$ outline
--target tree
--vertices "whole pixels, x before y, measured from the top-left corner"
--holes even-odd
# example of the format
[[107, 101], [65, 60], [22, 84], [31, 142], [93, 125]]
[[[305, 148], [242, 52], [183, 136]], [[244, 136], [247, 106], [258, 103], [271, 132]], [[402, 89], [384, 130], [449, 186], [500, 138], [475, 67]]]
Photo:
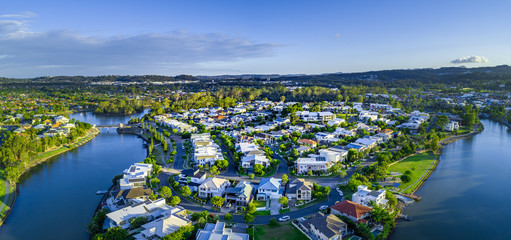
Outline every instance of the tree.
[[247, 205], [246, 212], [248, 214], [252, 214], [256, 212], [257, 210], [257, 209], [254, 203], [250, 203]]
[[296, 149], [292, 149], [290, 155], [292, 157], [298, 157], [300, 155], [298, 150]]
[[172, 198], [171, 196], [170, 202], [169, 204], [174, 207], [175, 206], [180, 203], [181, 199], [177, 196], [173, 196]]
[[437, 120], [435, 124], [437, 129], [442, 129], [448, 124], [449, 120], [447, 116], [445, 115], [441, 115], [437, 117]]
[[411, 176], [406, 174], [402, 175], [401, 174], [400, 178], [403, 183], [407, 183], [411, 181]]
[[128, 235], [128, 231], [124, 229], [123, 230], [120, 226], [118, 227], [112, 227], [108, 229], [106, 233], [102, 235], [102, 239], [107, 240], [122, 240], [126, 239]]
[[397, 200], [395, 196], [391, 192], [387, 191], [386, 192], [386, 196], [385, 196], [388, 201], [388, 205], [391, 207], [393, 207], [397, 205]]
[[248, 213], [244, 215], [244, 220], [247, 224], [253, 222], [255, 218], [252, 214], [248, 214]]
[[254, 175], [252, 172], [250, 175], [249, 173], [249, 177], [252, 181], [254, 179]]
[[156, 188], [160, 182], [161, 181], [157, 178], [152, 178], [150, 182], [153, 188]]
[[187, 196], [191, 195], [191, 191], [189, 187], [187, 186], [182, 186], [180, 190], [183, 195], [186, 196]]
[[287, 175], [288, 174], [283, 174], [281, 178], [283, 183], [285, 183], [289, 181], [289, 179]]
[[216, 206], [219, 207], [221, 207], [224, 203], [226, 199], [222, 197], [217, 196], [213, 196], [211, 200], [211, 203]]
[[284, 97], [286, 96], [281, 96], [280, 98], [280, 102], [284, 102], [286, 98]]
[[135, 229], [139, 228], [143, 225], [148, 222], [148, 218], [145, 216], [140, 216], [142, 217], [137, 217], [132, 219], [130, 222], [130, 227], [131, 229]]
[[210, 172], [212, 175], [216, 175], [220, 173], [217, 166], [213, 166], [210, 168]]
[[254, 172], [261, 175], [264, 175], [264, 167], [260, 164], [255, 164], [253, 168]]
[[309, 170], [307, 174], [309, 175], [307, 176], [312, 176], [313, 174], [312, 170]]
[[355, 162], [358, 158], [358, 153], [357, 151], [353, 149], [349, 149], [348, 151], [347, 160], [350, 162]]
[[230, 223], [231, 220], [232, 222], [233, 217], [230, 213], [226, 213], [228, 214], [224, 215], [224, 221], [225, 221], [229, 223]]
[[434, 151], [437, 151], [439, 147], [439, 136], [438, 138], [437, 134], [433, 134], [433, 136], [431, 138], [430, 148]]
[[167, 199], [171, 197], [172, 196], [172, 192], [170, 188], [166, 186], [161, 186], [163, 187], [160, 187], [159, 191], [158, 191], [161, 197]]
[[190, 238], [195, 228], [191, 225], [187, 226], [183, 226], [181, 227], [176, 231], [170, 234], [163, 237], [162, 240], [185, 240]]
[[279, 203], [285, 206], [287, 206], [288, 202], [289, 202], [288, 198], [284, 196], [283, 196], [278, 199]]

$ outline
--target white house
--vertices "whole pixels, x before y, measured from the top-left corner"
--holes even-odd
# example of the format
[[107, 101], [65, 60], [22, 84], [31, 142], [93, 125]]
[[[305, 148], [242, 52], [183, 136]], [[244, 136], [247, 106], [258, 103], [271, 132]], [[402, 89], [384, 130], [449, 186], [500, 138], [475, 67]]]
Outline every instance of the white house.
[[120, 189], [122, 190], [131, 189], [129, 188], [144, 186], [148, 177], [149, 177], [153, 168], [152, 164], [134, 163], [136, 164], [131, 165], [130, 168], [124, 170], [123, 173], [123, 178], [119, 180]]
[[319, 156], [315, 155], [317, 156], [311, 157], [311, 156], [307, 158], [298, 158], [296, 162], [296, 173], [299, 174], [303, 174], [308, 172], [309, 170], [314, 171], [322, 171], [324, 172], [328, 170], [333, 164], [332, 162], [327, 161], [325, 157]]
[[230, 182], [228, 180], [219, 178], [207, 178], [199, 187], [198, 197], [205, 198], [216, 196], [220, 196], [221, 197], [228, 186], [230, 186]]
[[457, 131], [459, 128], [459, 123], [456, 121], [450, 121], [444, 126], [444, 130], [447, 131]]
[[358, 191], [352, 195], [352, 199], [355, 203], [367, 206], [370, 206], [370, 203], [373, 202], [378, 205], [383, 206], [385, 206], [388, 201], [385, 197], [386, 192], [383, 188], [377, 191], [373, 191], [368, 189], [367, 186], [361, 185], [357, 187]]
[[264, 154], [259, 154], [257, 155], [253, 155], [243, 156], [241, 159], [241, 166], [245, 169], [251, 169], [253, 168], [255, 164], [259, 164], [263, 166], [264, 167], [268, 167], [270, 164], [269, 160], [267, 158]]
[[235, 232], [230, 228], [226, 228], [224, 222], [217, 221], [216, 224], [210, 223], [206, 223], [204, 229], [199, 229], [196, 236], [196, 240], [249, 240], [249, 235], [246, 233], [241, 233]]
[[325, 157], [326, 161], [335, 163], [336, 162], [344, 162], [348, 154], [348, 151], [344, 149], [340, 146], [337, 146], [326, 149], [323, 149], [319, 150], [319, 155], [323, 157]]
[[283, 193], [283, 189], [281, 185], [282, 180], [281, 179], [277, 179], [272, 177], [273, 178], [262, 178], [257, 188], [257, 200], [266, 200], [270, 198], [277, 198], [281, 197]]
[[165, 215], [168, 215], [168, 211], [174, 209], [170, 206], [165, 204], [165, 199], [162, 198], [155, 201], [147, 200], [144, 202], [126, 207], [113, 212], [106, 214], [108, 222], [103, 225], [107, 228], [114, 227], [120, 227], [126, 229], [130, 227], [130, 223], [132, 219], [143, 216], [147, 217], [151, 220], [160, 218]]

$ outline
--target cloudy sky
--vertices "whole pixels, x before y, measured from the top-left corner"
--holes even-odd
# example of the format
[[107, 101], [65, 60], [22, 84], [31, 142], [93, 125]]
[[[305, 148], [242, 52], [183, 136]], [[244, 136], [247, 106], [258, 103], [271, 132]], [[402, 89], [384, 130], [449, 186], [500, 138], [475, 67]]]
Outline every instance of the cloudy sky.
[[370, 70], [456, 66], [472, 67], [511, 64], [511, 34], [509, 30], [511, 1], [436, 1], [383, 1], [379, 0], [293, 1], [251, 0], [243, 1], [124, 1], [117, 0], [101, 1], [32, 1], [19, 0], [0, 3], [0, 77], [28, 77], [54, 75], [158, 74], [163, 75], [191, 74], [202, 75], [257, 73], [276, 73], [281, 74], [302, 73], [353, 72]]

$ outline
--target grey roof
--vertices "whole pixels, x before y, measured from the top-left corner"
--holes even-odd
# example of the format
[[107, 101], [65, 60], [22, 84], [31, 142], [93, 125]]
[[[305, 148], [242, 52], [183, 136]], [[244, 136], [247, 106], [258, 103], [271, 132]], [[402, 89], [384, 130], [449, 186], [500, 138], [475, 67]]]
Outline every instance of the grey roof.
[[240, 233], [234, 232], [229, 228], [225, 228], [225, 223], [223, 222], [217, 222], [216, 224], [208, 223], [206, 225], [204, 229], [200, 229], [197, 233], [196, 238], [198, 240], [249, 240], [249, 235], [245, 233]]
[[315, 217], [307, 220], [303, 222], [303, 225], [309, 228], [311, 224], [313, 226], [317, 229], [327, 237], [330, 238], [336, 235], [342, 235], [341, 230], [342, 228], [346, 228], [347, 224], [345, 223], [337, 217], [334, 215], [330, 214], [328, 215], [319, 217]]

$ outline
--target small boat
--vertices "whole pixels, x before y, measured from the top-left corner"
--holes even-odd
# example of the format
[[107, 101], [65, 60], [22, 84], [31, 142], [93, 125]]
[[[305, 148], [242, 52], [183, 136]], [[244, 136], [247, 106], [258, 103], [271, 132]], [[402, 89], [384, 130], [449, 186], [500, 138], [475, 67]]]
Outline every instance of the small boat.
[[98, 195], [105, 194], [109, 191], [105, 190], [100, 190], [95, 193]]

